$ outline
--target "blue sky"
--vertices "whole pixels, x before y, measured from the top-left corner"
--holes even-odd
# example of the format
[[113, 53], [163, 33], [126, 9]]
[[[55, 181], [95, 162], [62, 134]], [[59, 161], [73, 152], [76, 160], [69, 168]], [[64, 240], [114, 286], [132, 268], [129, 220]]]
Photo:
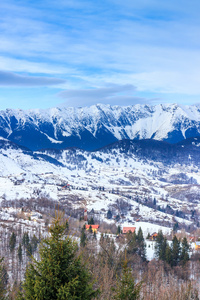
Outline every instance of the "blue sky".
[[200, 2], [196, 0], [185, 1], [171, 0], [166, 1], [154, 0], [128, 0], [124, 1], [118, 0], [72, 0], [45, 0], [41, 1], [17, 0], [1, 0], [0, 6], [0, 109], [11, 108], [20, 108], [24, 109], [37, 108], [46, 108], [58, 106], [87, 106], [98, 103], [105, 103], [113, 105], [151, 104], [166, 103], [195, 104], [200, 102]]

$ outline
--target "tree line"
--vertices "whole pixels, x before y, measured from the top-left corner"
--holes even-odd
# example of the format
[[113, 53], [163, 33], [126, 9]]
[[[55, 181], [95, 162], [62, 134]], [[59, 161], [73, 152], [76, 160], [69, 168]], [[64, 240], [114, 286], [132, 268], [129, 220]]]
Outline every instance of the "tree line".
[[[15, 299], [19, 300], [30, 299], [88, 299], [113, 300], [126, 299], [130, 300], [139, 299], [151, 300], [156, 299], [199, 299], [199, 286], [190, 280], [189, 252], [189, 248], [186, 237], [179, 241], [175, 235], [170, 245], [166, 238], [160, 230], [156, 242], [156, 251], [157, 259], [148, 262], [146, 256], [146, 247], [143, 233], [141, 227], [137, 232], [129, 233], [123, 236], [119, 236], [116, 243], [108, 234], [101, 234], [98, 251], [95, 251], [96, 238], [93, 233], [82, 228], [82, 232], [86, 235], [85, 243], [79, 244], [70, 234], [70, 226], [68, 221], [63, 222], [61, 214], [59, 212], [49, 229], [49, 235], [40, 241], [39, 246], [40, 259], [39, 260], [30, 255], [31, 262], [28, 264], [23, 282], [16, 282], [9, 293], [7, 270], [2, 258], [0, 262], [0, 299]], [[33, 236], [30, 240], [29, 235], [25, 232], [23, 236], [21, 247], [26, 247], [30, 244], [32, 248], [34, 244]], [[10, 251], [15, 248], [15, 236], [12, 234], [9, 241]], [[199, 257], [195, 264], [200, 268]]]

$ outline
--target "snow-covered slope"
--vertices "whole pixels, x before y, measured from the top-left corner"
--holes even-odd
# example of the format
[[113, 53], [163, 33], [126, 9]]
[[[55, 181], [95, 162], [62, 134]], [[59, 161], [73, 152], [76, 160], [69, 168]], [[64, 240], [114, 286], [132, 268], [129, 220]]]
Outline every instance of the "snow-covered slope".
[[197, 106], [179, 106], [175, 104], [169, 104], [152, 106], [144, 105], [139, 105], [123, 107], [98, 104], [94, 106], [81, 108], [54, 108], [46, 110], [27, 110], [29, 111], [7, 109], [6, 111], [0, 111], [0, 135], [16, 143], [34, 150], [45, 148], [51, 148], [62, 149], [68, 147], [78, 147], [87, 150], [93, 150], [102, 147], [118, 140], [127, 139], [149, 139], [164, 140], [173, 143], [177, 142], [189, 137], [200, 136], [200, 108]]
[[[0, 139], [0, 202], [7, 206], [10, 200], [16, 201], [22, 199], [30, 200], [47, 197], [59, 202], [65, 207], [73, 209], [86, 207], [97, 212], [100, 218], [105, 218], [109, 208], [115, 216], [119, 215], [122, 222], [133, 222], [137, 219], [153, 222], [161, 222], [167, 225], [171, 225], [175, 222], [188, 225], [195, 224], [200, 221], [199, 216], [200, 175], [198, 158], [200, 154], [200, 138], [194, 138], [175, 145], [171, 145], [165, 142], [148, 140], [142, 141], [134, 141], [126, 140], [118, 142], [96, 151], [90, 152], [78, 149], [52, 150], [46, 150], [33, 152], [4, 139]], [[172, 156], [171, 162], [168, 155]]]

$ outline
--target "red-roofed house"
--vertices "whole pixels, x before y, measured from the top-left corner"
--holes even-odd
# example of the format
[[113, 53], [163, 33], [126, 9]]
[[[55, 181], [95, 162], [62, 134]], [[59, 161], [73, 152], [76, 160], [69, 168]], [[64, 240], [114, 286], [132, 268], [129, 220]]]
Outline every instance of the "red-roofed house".
[[123, 227], [123, 231], [121, 232], [126, 233], [130, 232], [134, 233], [136, 229], [136, 227]]
[[150, 235], [149, 240], [153, 240], [152, 241], [156, 240], [156, 239], [158, 235], [155, 231], [154, 233]]
[[90, 227], [91, 226], [92, 231], [95, 232], [93, 231], [97, 232], [97, 230], [99, 227], [99, 225], [91, 225], [85, 225], [87, 231], [88, 229], [89, 231]]

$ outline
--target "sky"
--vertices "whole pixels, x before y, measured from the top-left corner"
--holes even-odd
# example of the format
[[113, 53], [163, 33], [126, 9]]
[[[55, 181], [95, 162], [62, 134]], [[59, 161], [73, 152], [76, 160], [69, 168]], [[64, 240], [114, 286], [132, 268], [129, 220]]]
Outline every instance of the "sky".
[[176, 103], [184, 105], [196, 104], [200, 102], [200, 0], [169, 0], [165, 1], [155, 0], [56, 0], [1, 0], [0, 8], [0, 109], [13, 108], [30, 109], [69, 106], [81, 107], [101, 103], [113, 105], [127, 105], [144, 104], [155, 105], [161, 103]]

